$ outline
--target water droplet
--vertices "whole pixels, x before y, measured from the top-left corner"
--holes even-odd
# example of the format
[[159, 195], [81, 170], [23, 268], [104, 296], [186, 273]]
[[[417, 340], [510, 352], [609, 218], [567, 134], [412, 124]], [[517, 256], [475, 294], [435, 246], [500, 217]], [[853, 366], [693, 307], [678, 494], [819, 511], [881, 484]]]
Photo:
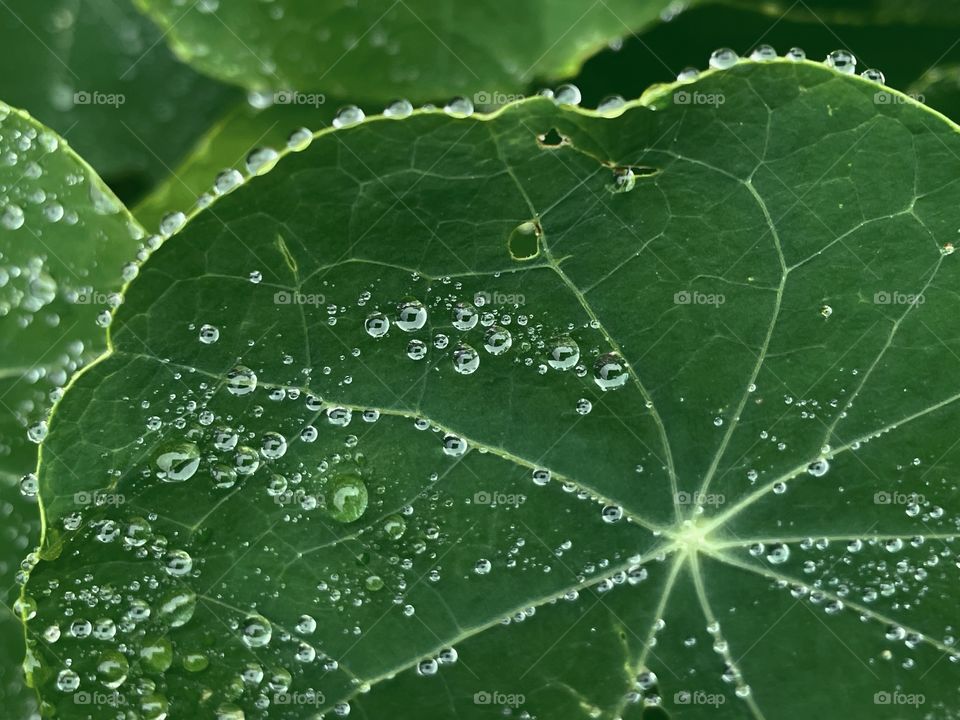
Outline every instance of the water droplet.
[[419, 361], [425, 358], [428, 352], [428, 347], [426, 343], [418, 339], [413, 339], [407, 344], [406, 354], [410, 359]]
[[287, 450], [287, 440], [282, 434], [272, 431], [264, 433], [261, 442], [261, 453], [264, 458], [272, 460], [278, 459], [284, 456]]
[[829, 460], [822, 458], [808, 465], [807, 472], [814, 477], [821, 477], [827, 473], [829, 469]]
[[173, 657], [173, 648], [170, 640], [164, 637], [148, 639], [144, 641], [140, 651], [140, 663], [149, 671], [163, 673], [171, 666]]
[[785, 57], [789, 60], [797, 62], [802, 61], [806, 59], [806, 55], [805, 51], [801, 48], [797, 47], [793, 47], [786, 53]]
[[8, 204], [0, 217], [0, 225], [9, 230], [16, 230], [23, 226], [25, 220], [22, 208], [14, 204]]
[[739, 57], [736, 52], [729, 48], [721, 48], [714, 51], [711, 55], [709, 61], [710, 67], [716, 69], [726, 69], [731, 67], [738, 61]]
[[764, 44], [757, 47], [750, 55], [750, 59], [756, 61], [769, 61], [777, 58], [777, 54], [775, 49], [769, 45]]
[[864, 78], [876, 82], [880, 84], [885, 84], [885, 77], [883, 73], [879, 70], [875, 69], [866, 69], [860, 74]]
[[129, 663], [126, 657], [122, 654], [114, 650], [106, 650], [100, 654], [97, 666], [97, 672], [106, 688], [115, 689], [119, 687], [126, 681], [129, 670]]
[[445, 105], [444, 112], [452, 117], [463, 118], [468, 117], [474, 113], [474, 106], [472, 102], [469, 98], [460, 96], [455, 98]]
[[608, 353], [599, 357], [594, 366], [594, 379], [597, 385], [604, 391], [620, 388], [626, 384], [629, 376], [626, 364], [622, 357], [616, 353]]
[[500, 326], [492, 325], [486, 332], [484, 336], [484, 347], [486, 351], [495, 356], [501, 355], [507, 352], [512, 346], [512, 335], [508, 330]]
[[554, 99], [557, 104], [575, 106], [579, 105], [582, 99], [582, 94], [577, 86], [569, 83], [559, 86], [554, 93]]
[[622, 519], [623, 515], [623, 509], [619, 506], [609, 505], [602, 508], [602, 519], [607, 523], [615, 523]]
[[460, 302], [455, 305], [453, 309], [453, 318], [452, 323], [455, 328], [461, 331], [467, 331], [473, 329], [477, 324], [479, 320], [479, 315], [476, 309], [471, 303], [465, 302]]
[[450, 456], [457, 457], [462, 456], [466, 451], [468, 447], [467, 441], [453, 434], [447, 434], [443, 440], [443, 449], [444, 453]]
[[238, 396], [246, 395], [256, 389], [257, 385], [257, 377], [253, 370], [243, 365], [238, 365], [228, 372], [226, 377], [227, 381], [226, 388], [232, 394]]
[[243, 183], [243, 176], [237, 169], [227, 169], [218, 174], [215, 180], [213, 190], [218, 195], [222, 195], [228, 193]]
[[368, 335], [375, 338], [379, 338], [385, 336], [388, 332], [390, 326], [390, 322], [386, 315], [380, 312], [376, 312], [369, 315], [365, 321], [365, 329]]
[[196, 472], [200, 463], [200, 453], [197, 445], [191, 442], [174, 442], [165, 445], [159, 451], [155, 462], [160, 471], [158, 477], [167, 482], [182, 482], [191, 478]]
[[199, 339], [201, 343], [209, 345], [217, 342], [219, 338], [220, 332], [218, 328], [212, 325], [205, 324], [200, 328]]
[[412, 114], [414, 109], [412, 104], [408, 100], [400, 99], [387, 106], [383, 113], [385, 117], [400, 119], [408, 117]]
[[547, 359], [547, 363], [554, 369], [563, 371], [571, 369], [576, 366], [580, 358], [580, 350], [578, 345], [573, 339], [568, 336], [561, 336], [551, 340]]
[[768, 546], [766, 557], [767, 561], [775, 565], [779, 565], [785, 563], [789, 558], [791, 552], [788, 545], [781, 543], [775, 543]]
[[611, 117], [618, 115], [625, 109], [626, 103], [625, 99], [619, 95], [611, 95], [603, 99], [599, 104], [597, 108], [597, 112]]
[[252, 648], [259, 648], [268, 645], [272, 637], [272, 625], [267, 619], [258, 614], [253, 614], [246, 617], [240, 626], [241, 638], [246, 646]]
[[364, 112], [358, 107], [354, 105], [349, 105], [340, 109], [332, 123], [334, 128], [341, 128], [350, 126], [362, 122], [365, 118]]
[[467, 375], [473, 374], [478, 368], [480, 363], [480, 357], [477, 351], [468, 345], [461, 343], [453, 353], [453, 361], [454, 369], [458, 374]]
[[845, 74], [854, 74], [856, 67], [856, 59], [849, 51], [843, 50], [837, 50], [830, 53], [824, 62], [827, 66]]
[[177, 211], [166, 214], [161, 220], [159, 226], [159, 233], [164, 237], [168, 237], [178, 231], [186, 223], [186, 217], [183, 212]]
[[427, 310], [420, 301], [413, 300], [402, 303], [398, 309], [398, 314], [396, 322], [398, 328], [406, 332], [411, 332], [423, 328], [426, 323], [428, 316]]
[[331, 479], [324, 488], [329, 513], [337, 521], [347, 523], [355, 521], [363, 515], [367, 507], [368, 501], [368, 492], [365, 484], [358, 474], [344, 474]]
[[276, 163], [279, 158], [279, 153], [271, 148], [266, 147], [253, 149], [246, 157], [245, 164], [247, 171], [250, 175], [257, 175], [262, 174], [270, 170]]
[[314, 136], [312, 131], [306, 127], [301, 127], [291, 133], [287, 140], [286, 147], [292, 151], [297, 152], [304, 150], [311, 144]]

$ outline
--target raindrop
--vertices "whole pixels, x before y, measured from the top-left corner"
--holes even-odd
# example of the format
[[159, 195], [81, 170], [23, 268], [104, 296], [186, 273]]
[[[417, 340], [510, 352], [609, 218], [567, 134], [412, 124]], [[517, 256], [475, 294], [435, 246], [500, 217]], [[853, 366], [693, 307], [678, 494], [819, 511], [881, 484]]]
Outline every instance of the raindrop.
[[625, 361], [618, 353], [608, 353], [599, 357], [594, 366], [594, 380], [601, 389], [605, 391], [622, 387], [628, 381], [628, 373]]
[[729, 48], [721, 48], [714, 51], [711, 55], [709, 61], [710, 67], [716, 69], [726, 69], [733, 66], [739, 58], [736, 52]]
[[354, 105], [349, 105], [340, 109], [332, 123], [334, 128], [341, 128], [353, 125], [362, 122], [365, 118], [364, 112], [358, 107]]

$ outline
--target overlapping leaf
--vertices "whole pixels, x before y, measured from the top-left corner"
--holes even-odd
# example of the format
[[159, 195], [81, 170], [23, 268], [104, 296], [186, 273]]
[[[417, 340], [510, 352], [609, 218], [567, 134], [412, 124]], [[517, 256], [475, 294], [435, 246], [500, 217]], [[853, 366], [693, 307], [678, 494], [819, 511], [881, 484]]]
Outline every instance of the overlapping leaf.
[[206, 73], [232, 83], [259, 90], [320, 91], [357, 100], [389, 101], [399, 96], [416, 101], [436, 100], [457, 94], [484, 97], [525, 91], [533, 80], [572, 76], [585, 59], [609, 43], [656, 21], [670, 5], [669, 0], [609, 0], [600, 4], [580, 0], [562, 3], [534, 2], [507, 4], [493, 0], [439, 4], [433, 0], [386, 1], [319, 5], [311, 0], [289, 0], [281, 4], [246, 0], [228, 2], [200, 2], [185, 6], [176, 0], [135, 0], [162, 27], [176, 54]]
[[170, 171], [196, 140], [241, 94], [201, 76], [174, 58], [154, 25], [125, 0], [9, 0], [0, 5], [0, 57], [4, 70], [0, 83], [0, 96], [8, 103], [23, 108], [68, 139], [75, 148], [125, 200], [134, 200]]
[[[6, 532], [0, 564], [0, 600], [7, 606], [0, 616], [4, 665], [14, 667], [23, 657], [22, 627], [10, 615], [17, 568], [30, 543], [39, 542], [39, 518], [34, 504], [19, 497], [21, 478], [36, 469], [37, 445], [46, 432], [46, 417], [54, 397], [76, 368], [100, 354], [106, 347], [105, 321], [109, 315], [111, 294], [120, 291], [126, 263], [130, 278], [143, 231], [89, 167], [58, 136], [22, 112], [0, 103], [0, 268], [0, 483], [3, 489], [0, 499]], [[21, 702], [10, 688], [15, 684], [15, 675], [3, 678], [5, 703], [12, 709]], [[23, 492], [35, 496], [37, 479], [31, 475], [23, 481]]]

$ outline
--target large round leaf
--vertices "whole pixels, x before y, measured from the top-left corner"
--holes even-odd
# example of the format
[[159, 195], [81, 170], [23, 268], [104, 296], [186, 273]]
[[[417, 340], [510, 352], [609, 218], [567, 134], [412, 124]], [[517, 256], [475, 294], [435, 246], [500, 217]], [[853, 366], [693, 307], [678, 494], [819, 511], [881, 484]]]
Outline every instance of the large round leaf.
[[510, 714], [544, 718], [898, 718], [916, 709], [946, 717], [957, 705], [956, 439], [949, 429], [960, 396], [956, 180], [960, 143], [955, 126], [903, 96], [818, 64], [741, 62], [690, 84], [655, 88], [640, 102], [600, 115], [537, 98], [492, 115], [457, 120], [433, 111], [320, 133], [311, 145], [201, 212], [147, 261], [114, 318], [111, 354], [77, 378], [58, 408], [43, 453], [44, 559], [34, 568], [26, 591], [38, 607], [28, 668], [42, 698], [63, 717], [107, 717], [115, 704], [173, 716], [301, 718], [316, 712], [374, 718], [483, 718]]

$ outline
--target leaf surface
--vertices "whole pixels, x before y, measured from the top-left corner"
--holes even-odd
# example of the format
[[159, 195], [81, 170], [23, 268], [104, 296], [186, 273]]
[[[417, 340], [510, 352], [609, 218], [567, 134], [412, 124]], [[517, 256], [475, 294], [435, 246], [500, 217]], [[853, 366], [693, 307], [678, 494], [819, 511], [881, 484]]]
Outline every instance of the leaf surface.
[[[77, 378], [58, 407], [43, 453], [41, 491], [46, 518], [45, 559], [33, 569], [27, 590], [40, 608], [31, 628], [61, 627], [57, 643], [33, 642], [28, 667], [42, 697], [65, 718], [88, 716], [74, 692], [102, 692], [137, 707], [227, 717], [302, 718], [315, 711], [374, 718], [484, 718], [510, 711], [543, 718], [898, 718], [916, 709], [948, 717], [958, 705], [955, 433], [960, 320], [957, 312], [957, 128], [909, 99], [877, 102], [882, 86], [814, 64], [781, 60], [707, 73], [693, 84], [658, 87], [614, 118], [533, 98], [491, 116], [454, 119], [433, 111], [323, 132], [305, 149], [198, 214], [146, 262], [111, 325], [112, 353]], [[77, 492], [97, 495], [102, 505], [77, 507]]]

